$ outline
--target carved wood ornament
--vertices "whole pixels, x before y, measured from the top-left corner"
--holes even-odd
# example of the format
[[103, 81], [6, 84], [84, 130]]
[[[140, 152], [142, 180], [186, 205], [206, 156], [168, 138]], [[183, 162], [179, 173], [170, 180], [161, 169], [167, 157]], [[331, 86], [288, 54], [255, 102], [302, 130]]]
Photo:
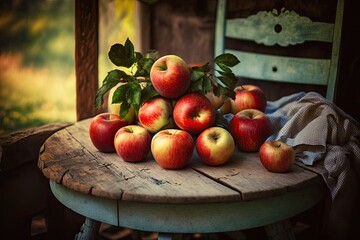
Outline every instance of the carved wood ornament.
[[[309, 40], [331, 42], [333, 33], [333, 24], [316, 22], [312, 22], [310, 18], [303, 16], [301, 16], [294, 11], [287, 10], [283, 7], [279, 13], [275, 8], [271, 11], [261, 11], [245, 19], [232, 19], [228, 20], [227, 25], [226, 36], [231, 37], [252, 40], [259, 44], [263, 44], [267, 46], [272, 46], [277, 44], [281, 46], [286, 46], [299, 44]], [[241, 32], [242, 36], [238, 36], [237, 32]]]

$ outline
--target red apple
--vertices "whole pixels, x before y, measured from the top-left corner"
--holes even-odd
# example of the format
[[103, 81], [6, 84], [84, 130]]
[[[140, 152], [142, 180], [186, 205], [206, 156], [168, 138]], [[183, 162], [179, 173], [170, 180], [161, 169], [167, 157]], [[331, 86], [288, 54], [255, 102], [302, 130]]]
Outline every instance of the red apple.
[[185, 167], [188, 163], [192, 156], [194, 147], [194, 141], [191, 135], [187, 132], [183, 130], [177, 129], [168, 129], [160, 131], [153, 136], [151, 143], [151, 151], [153, 156], [155, 160], [162, 168], [169, 169], [179, 169]]
[[259, 154], [262, 165], [270, 172], [281, 173], [288, 172], [294, 163], [295, 157], [295, 153], [293, 148], [289, 145], [281, 141], [270, 141], [263, 143], [259, 150]]
[[260, 147], [271, 134], [271, 123], [267, 116], [262, 112], [258, 110], [254, 109], [247, 109], [241, 111], [234, 115], [230, 122], [230, 132], [234, 138], [236, 143], [240, 150], [249, 152], [254, 151], [258, 151]]
[[105, 113], [101, 113], [93, 118], [90, 124], [89, 128], [89, 132], [90, 138], [92, 142], [97, 149], [102, 152], [115, 152], [114, 141], [114, 137], [117, 131], [122, 127], [129, 123], [121, 120], [119, 114]]
[[143, 103], [138, 112], [138, 117], [140, 124], [150, 132], [155, 133], [168, 125], [172, 122], [172, 113], [173, 109], [172, 105], [170, 101], [161, 97], [157, 97], [159, 98], [151, 99]]
[[183, 59], [178, 56], [174, 55], [165, 55], [154, 62], [150, 71], [150, 76], [151, 82], [157, 92], [162, 96], [168, 98], [177, 98], [183, 95], [188, 89], [190, 85], [191, 78], [190, 77], [190, 72], [189, 68], [187, 64]]
[[179, 99], [176, 103], [174, 107], [173, 116], [175, 122], [178, 127], [192, 134], [198, 134], [207, 128], [213, 126], [215, 122], [215, 110], [210, 101], [203, 95], [199, 93], [191, 93], [185, 95]]
[[240, 111], [246, 109], [256, 109], [261, 111], [264, 112], [266, 107], [266, 97], [263, 91], [258, 86], [252, 85], [243, 85], [241, 86], [237, 86], [234, 90], [236, 95], [235, 100], [231, 99], [231, 111], [234, 115], [235, 114]]
[[117, 154], [126, 162], [137, 162], [142, 161], [146, 157], [150, 150], [151, 142], [151, 138], [149, 133], [146, 129], [141, 126], [137, 125], [130, 125], [122, 127], [118, 130], [114, 138], [114, 143]]
[[231, 158], [234, 153], [235, 149], [235, 144], [234, 140], [232, 136], [225, 128], [217, 127], [210, 127], [202, 132], [198, 137], [196, 141], [196, 149], [198, 154], [200, 158], [204, 163], [209, 165], [216, 166], [224, 164]]

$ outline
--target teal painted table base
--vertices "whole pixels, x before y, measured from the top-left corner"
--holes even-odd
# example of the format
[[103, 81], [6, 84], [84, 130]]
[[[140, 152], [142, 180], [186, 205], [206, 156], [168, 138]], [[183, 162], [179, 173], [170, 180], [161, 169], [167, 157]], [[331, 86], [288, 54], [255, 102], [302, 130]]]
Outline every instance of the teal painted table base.
[[295, 239], [289, 220], [289, 218], [310, 208], [320, 201], [324, 193], [321, 189], [323, 189], [320, 183], [296, 191], [292, 191], [276, 196], [249, 201], [242, 201], [196, 204], [149, 203], [107, 199], [93, 196], [72, 190], [54, 182], [50, 181], [51, 190], [57, 199], [67, 207], [86, 217], [86, 221], [76, 239], [95, 239], [100, 226], [100, 222], [106, 223], [111, 225], [146, 231], [159, 232], [159, 239], [181, 239], [181, 233], [210, 233], [236, 231], [246, 229], [264, 226], [267, 233], [270, 239]]

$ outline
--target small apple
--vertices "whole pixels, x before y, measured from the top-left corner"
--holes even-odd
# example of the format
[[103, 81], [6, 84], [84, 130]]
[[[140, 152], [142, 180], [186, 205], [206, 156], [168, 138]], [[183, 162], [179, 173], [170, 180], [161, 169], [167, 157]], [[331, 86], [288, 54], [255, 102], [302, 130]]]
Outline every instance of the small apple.
[[226, 98], [224, 101], [223, 105], [220, 108], [220, 110], [222, 114], [226, 114], [231, 113], [231, 103], [232, 99], [230, 98]]
[[263, 91], [258, 86], [252, 85], [241, 85], [243, 86], [238, 86], [234, 89], [235, 93], [235, 99], [236, 100], [230, 99], [231, 103], [231, 111], [234, 115], [235, 114], [240, 111], [246, 109], [256, 109], [260, 111], [264, 112], [266, 107], [266, 97]]
[[179, 129], [166, 129], [158, 132], [153, 136], [151, 143], [151, 151], [153, 156], [155, 160], [162, 168], [167, 169], [178, 169], [182, 168], [186, 166], [190, 160], [192, 156], [194, 147], [194, 141], [191, 135], [187, 132], [183, 130]]
[[173, 108], [170, 101], [161, 97], [148, 100], [141, 105], [138, 112], [138, 118], [141, 125], [151, 133], [155, 133], [157, 132], [171, 123], [172, 113]]
[[89, 132], [90, 138], [93, 144], [99, 151], [104, 152], [115, 152], [114, 141], [114, 137], [117, 131], [127, 123], [121, 120], [119, 114], [105, 113], [101, 113], [94, 117], [91, 121], [89, 128]]
[[289, 145], [281, 141], [269, 141], [263, 143], [260, 148], [259, 152], [259, 156], [262, 164], [268, 171], [277, 173], [281, 173], [288, 172], [294, 163], [295, 157], [295, 153], [293, 148]]
[[209, 100], [215, 109], [216, 110], [220, 108], [224, 103], [225, 99], [224, 95], [216, 96], [213, 91], [211, 91], [205, 94], [205, 95]]
[[240, 150], [249, 152], [254, 151], [258, 151], [260, 147], [271, 134], [271, 123], [266, 114], [256, 109], [247, 109], [241, 111], [234, 115], [230, 122], [230, 132], [234, 138], [236, 143]]
[[216, 166], [224, 164], [229, 160], [234, 153], [235, 149], [235, 144], [234, 140], [232, 136], [225, 128], [217, 127], [210, 127], [203, 131], [198, 137], [196, 141], [196, 149], [198, 154], [200, 158], [204, 163], [209, 165]]
[[175, 104], [173, 114], [174, 120], [177, 126], [182, 129], [189, 132], [191, 134], [200, 134], [204, 130], [209, 127], [213, 126], [215, 122], [215, 110], [210, 101], [203, 95], [199, 93], [191, 93], [185, 95], [178, 100]]
[[[120, 111], [121, 103], [112, 103], [112, 98], [115, 91], [118, 87], [126, 83], [119, 82], [117, 85], [110, 89], [108, 97], [108, 111], [109, 113], [120, 114]], [[135, 110], [132, 108], [130, 108], [127, 114], [124, 118], [122, 118], [120, 119], [127, 123], [127, 125], [134, 123], [135, 117]]]
[[124, 161], [129, 162], [138, 162], [144, 160], [148, 154], [150, 150], [151, 142], [151, 137], [149, 133], [146, 129], [141, 126], [137, 125], [130, 125], [122, 127], [118, 130], [114, 138], [114, 143], [115, 149], [117, 153]]
[[190, 85], [191, 78], [190, 77], [190, 72], [189, 68], [187, 64], [183, 59], [178, 56], [174, 55], [165, 55], [155, 61], [151, 68], [150, 72], [150, 76], [151, 82], [157, 92], [162, 96], [166, 98], [177, 98], [183, 95], [188, 89]]

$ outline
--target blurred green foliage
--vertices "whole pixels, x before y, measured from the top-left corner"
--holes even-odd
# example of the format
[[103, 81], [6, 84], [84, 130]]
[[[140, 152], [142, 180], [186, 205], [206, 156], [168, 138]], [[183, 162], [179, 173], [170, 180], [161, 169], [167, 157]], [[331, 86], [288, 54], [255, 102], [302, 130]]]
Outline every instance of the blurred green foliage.
[[75, 85], [74, 62], [74, 0], [0, 0], [0, 7], [0, 134], [5, 134], [14, 131], [36, 126], [55, 121], [75, 121]]
[[19, 52], [23, 54], [24, 58], [23, 64], [39, 67], [44, 66], [49, 67], [49, 64], [61, 64], [62, 68], [69, 68], [73, 67], [73, 53], [67, 44], [69, 40], [74, 41], [74, 7], [73, 0], [5, 0], [1, 0], [0, 5], [0, 54]]
[[[75, 46], [74, 32], [75, 25], [74, 0], [0, 0], [0, 135], [26, 128], [38, 126], [49, 122], [62, 121], [76, 122], [76, 110], [74, 54]], [[99, 82], [101, 83], [107, 73], [113, 66], [109, 60], [107, 55], [111, 45], [119, 42], [123, 42], [128, 38], [132, 39], [137, 47], [135, 24], [135, 0], [101, 0], [99, 4], [100, 17], [99, 26]]]

